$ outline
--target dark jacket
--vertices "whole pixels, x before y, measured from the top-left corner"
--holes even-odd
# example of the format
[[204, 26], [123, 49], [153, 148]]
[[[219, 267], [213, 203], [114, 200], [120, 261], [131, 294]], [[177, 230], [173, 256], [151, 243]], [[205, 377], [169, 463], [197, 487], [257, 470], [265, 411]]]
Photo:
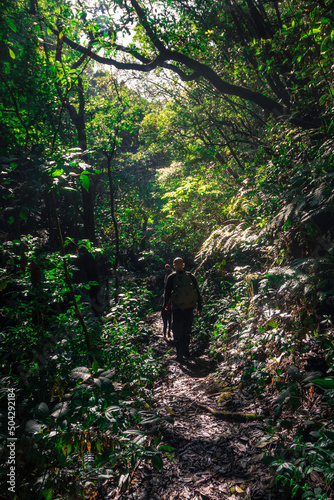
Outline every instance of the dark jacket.
[[[171, 296], [173, 289], [174, 278], [176, 273], [172, 273], [168, 278], [166, 284], [163, 303], [162, 307], [165, 308], [171, 298]], [[202, 307], [202, 299], [197, 281], [194, 275], [190, 273], [187, 273], [191, 278], [195, 287], [197, 294], [198, 305], [198, 309], [201, 313]], [[185, 271], [176, 271], [179, 273], [185, 273]], [[172, 307], [175, 307], [174, 303]]]

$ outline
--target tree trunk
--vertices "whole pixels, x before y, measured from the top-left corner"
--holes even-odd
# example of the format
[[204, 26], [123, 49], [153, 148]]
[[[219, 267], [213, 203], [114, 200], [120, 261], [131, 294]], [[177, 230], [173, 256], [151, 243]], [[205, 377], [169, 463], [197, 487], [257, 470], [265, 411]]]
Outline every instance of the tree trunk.
[[148, 217], [145, 213], [144, 216], [142, 227], [143, 236], [140, 242], [139, 251], [142, 252], [146, 250], [146, 233], [148, 221]]
[[[79, 148], [83, 151], [83, 158], [86, 163], [89, 162], [85, 153], [87, 150], [87, 140], [85, 118], [85, 94], [82, 79], [78, 75], [77, 93], [79, 101], [78, 109], [67, 99], [67, 94], [63, 95], [62, 89], [59, 84], [57, 86], [58, 94], [64, 107], [68, 112], [77, 132]], [[84, 249], [83, 254], [79, 259], [79, 265], [81, 264], [86, 280], [90, 285], [89, 291], [90, 297], [90, 304], [95, 316], [102, 315], [105, 305], [105, 301], [103, 297], [101, 289], [97, 263], [93, 256], [88, 250]], [[94, 210], [94, 194], [93, 183], [91, 180], [88, 191], [82, 187], [81, 188], [83, 210], [84, 238], [89, 240], [96, 245], [96, 240]], [[62, 54], [63, 40], [58, 37], [56, 52], [56, 60], [61, 63]]]
[[110, 206], [111, 216], [113, 224], [115, 236], [115, 256], [113, 264], [113, 270], [115, 282], [114, 299], [116, 304], [118, 302], [119, 284], [118, 268], [119, 264], [120, 251], [119, 234], [118, 225], [115, 213], [114, 196], [114, 191], [112, 175], [111, 168], [111, 163], [113, 155], [115, 150], [116, 144], [116, 137], [115, 135], [114, 146], [112, 152], [107, 158], [107, 164], [109, 184], [110, 200]]

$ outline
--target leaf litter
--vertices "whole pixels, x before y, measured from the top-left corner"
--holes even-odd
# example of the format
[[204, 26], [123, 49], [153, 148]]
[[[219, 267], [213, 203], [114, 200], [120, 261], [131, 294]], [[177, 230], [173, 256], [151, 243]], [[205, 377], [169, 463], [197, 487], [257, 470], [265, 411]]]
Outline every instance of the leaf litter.
[[204, 355], [198, 358], [191, 359], [182, 365], [176, 362], [175, 352], [163, 339], [160, 316], [158, 313], [152, 326], [153, 332], [150, 346], [156, 358], [162, 362], [166, 374], [155, 382], [153, 409], [163, 416], [173, 416], [174, 424], [164, 421], [151, 431], [161, 434], [162, 444], [173, 448], [172, 458], [163, 457], [163, 469], [160, 473], [147, 463], [142, 462], [137, 466], [128, 489], [123, 492], [106, 488], [104, 498], [113, 499], [158, 500], [221, 500], [225, 499], [272, 500], [282, 499], [282, 493], [276, 492], [274, 479], [263, 462], [264, 450], [268, 453], [275, 444], [268, 442], [262, 421], [237, 422], [222, 420], [208, 411], [205, 407], [232, 412], [250, 413], [269, 416], [272, 409], [272, 402], [266, 398], [254, 400], [254, 395], [240, 390], [229, 391], [229, 397], [218, 400], [224, 389], [215, 382], [211, 375], [215, 368], [215, 362]]

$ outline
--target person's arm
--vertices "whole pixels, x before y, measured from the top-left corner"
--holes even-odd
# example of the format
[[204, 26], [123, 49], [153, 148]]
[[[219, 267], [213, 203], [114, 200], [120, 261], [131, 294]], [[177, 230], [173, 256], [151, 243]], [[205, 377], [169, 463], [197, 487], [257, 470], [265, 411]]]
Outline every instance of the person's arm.
[[164, 295], [164, 299], [162, 307], [165, 308], [166, 308], [169, 301], [170, 300], [173, 287], [173, 285], [174, 275], [172, 274], [168, 276], [165, 289]]

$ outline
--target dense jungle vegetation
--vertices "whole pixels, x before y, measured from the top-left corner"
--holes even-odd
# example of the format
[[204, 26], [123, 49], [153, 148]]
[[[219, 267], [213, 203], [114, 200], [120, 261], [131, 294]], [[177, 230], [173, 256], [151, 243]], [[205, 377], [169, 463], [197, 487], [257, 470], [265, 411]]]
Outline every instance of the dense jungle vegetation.
[[331, 0], [105, 0], [3, 0], [0, 15], [0, 119], [1, 203], [0, 214], [1, 272], [1, 468], [4, 498], [90, 498], [87, 491], [105, 480], [118, 481], [120, 491], [125, 491], [138, 461], [145, 461], [159, 471], [173, 451], [146, 429], [163, 418], [151, 409], [153, 383], [161, 374], [161, 365], [148, 346], [151, 333], [148, 317], [158, 310], [163, 286], [164, 264], [180, 254], [199, 281], [204, 300], [203, 312], [195, 327], [193, 344], [219, 362], [214, 377], [222, 382], [228, 370], [236, 385], [254, 393], [254, 399], [276, 393], [276, 407], [264, 422], [271, 448], [263, 457], [278, 485], [291, 498], [334, 498], [334, 436], [333, 421], [334, 390], [333, 339], [334, 275], [333, 237], [334, 233], [334, 10]]

